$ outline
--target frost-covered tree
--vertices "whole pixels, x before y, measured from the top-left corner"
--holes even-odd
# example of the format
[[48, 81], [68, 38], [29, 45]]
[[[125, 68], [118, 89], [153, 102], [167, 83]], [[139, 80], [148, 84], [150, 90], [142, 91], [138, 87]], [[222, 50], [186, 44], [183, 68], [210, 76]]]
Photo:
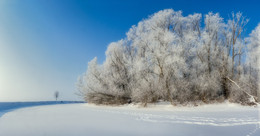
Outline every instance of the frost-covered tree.
[[104, 95], [109, 94], [109, 96], [111, 92], [112, 91], [108, 90], [108, 85], [102, 67], [97, 64], [97, 59], [96, 57], [88, 63], [88, 67], [87, 72], [83, 74], [83, 76], [79, 78], [77, 84], [78, 90], [79, 90], [81, 95], [84, 96], [84, 99], [89, 102], [96, 103], [103, 103], [103, 101], [105, 100], [101, 99], [100, 95]]
[[129, 51], [127, 46], [124, 40], [119, 40], [121, 41], [111, 43], [108, 47], [108, 48], [106, 52], [106, 59], [103, 65], [103, 69], [106, 74], [106, 77], [108, 85], [108, 89], [113, 92], [114, 92], [117, 99], [120, 99], [124, 101], [130, 100], [130, 97], [132, 89], [132, 79], [133, 77], [131, 71], [132, 68], [131, 51]]
[[[106, 59], [104, 63], [100, 65], [97, 64], [96, 58], [89, 63], [87, 71], [79, 80], [77, 85], [79, 90], [88, 102], [100, 104], [121, 104], [129, 102], [140, 102], [144, 104], [161, 100], [168, 101], [174, 104], [201, 101], [207, 103], [227, 99], [241, 103], [247, 103], [250, 96], [255, 96], [258, 78], [252, 78], [252, 70], [255, 65], [249, 61], [244, 62], [242, 61], [256, 55], [252, 52], [259, 35], [259, 28], [252, 32], [250, 40], [250, 47], [247, 48], [248, 44], [247, 39], [242, 37], [242, 32], [247, 21], [240, 12], [236, 14], [232, 13], [232, 18], [225, 22], [218, 13], [209, 13], [204, 16], [204, 21], [202, 21], [202, 14], [195, 14], [183, 16], [181, 11], [175, 11], [171, 9], [166, 9], [156, 13], [146, 19], [141, 21], [136, 25], [132, 26], [127, 34], [127, 37], [116, 42], [110, 44], [106, 52]], [[202, 26], [200, 22], [205, 22]], [[259, 73], [255, 69], [254, 72]]]
[[260, 61], [260, 25], [259, 23], [255, 30], [254, 29], [250, 35], [250, 41], [248, 55], [247, 61], [248, 69], [247, 71], [248, 75], [249, 86], [254, 89], [254, 90], [253, 94], [258, 96], [258, 101], [260, 101], [259, 83], [259, 79]]

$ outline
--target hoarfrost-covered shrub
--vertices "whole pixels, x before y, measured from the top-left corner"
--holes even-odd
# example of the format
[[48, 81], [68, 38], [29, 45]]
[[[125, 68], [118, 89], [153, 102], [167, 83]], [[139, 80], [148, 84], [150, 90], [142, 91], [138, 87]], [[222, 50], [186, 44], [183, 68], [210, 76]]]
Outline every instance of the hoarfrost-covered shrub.
[[[96, 58], [89, 62], [87, 72], [80, 77], [77, 86], [82, 95], [88, 103], [105, 104], [123, 104], [133, 102], [139, 102], [145, 104], [159, 101], [168, 101], [174, 104], [183, 104], [195, 102], [202, 102], [206, 103], [221, 102], [226, 99], [235, 102], [243, 104], [249, 104], [252, 97], [256, 98], [258, 89], [258, 74], [259, 70], [257, 65], [259, 52], [256, 52], [259, 45], [259, 25], [251, 34], [249, 38], [242, 38], [244, 27], [248, 21], [244, 18], [240, 12], [236, 14], [232, 13], [232, 18], [226, 21], [217, 13], [209, 13], [204, 16], [204, 21], [202, 21], [202, 14], [195, 14], [183, 16], [181, 11], [175, 11], [171, 9], [167, 9], [158, 12], [141, 21], [136, 25], [132, 26], [124, 39], [109, 44], [106, 53], [106, 58], [103, 64], [97, 64]], [[200, 22], [205, 22], [202, 26]]]

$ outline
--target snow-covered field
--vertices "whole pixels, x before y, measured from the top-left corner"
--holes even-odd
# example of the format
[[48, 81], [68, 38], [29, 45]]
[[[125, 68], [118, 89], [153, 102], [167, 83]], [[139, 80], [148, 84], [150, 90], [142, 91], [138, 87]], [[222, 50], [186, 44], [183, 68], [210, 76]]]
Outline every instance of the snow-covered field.
[[8, 112], [7, 112], [0, 117], [0, 135], [3, 136], [94, 136], [98, 135], [113, 136], [166, 136], [248, 136], [260, 136], [259, 119], [259, 111], [260, 107], [246, 107], [234, 104], [227, 103], [194, 107], [174, 107], [167, 104], [156, 105], [151, 105], [147, 108], [143, 108], [136, 105], [127, 105], [115, 107], [103, 106], [97, 106], [90, 104], [83, 103], [79, 104], [50, 105], [22, 108]]

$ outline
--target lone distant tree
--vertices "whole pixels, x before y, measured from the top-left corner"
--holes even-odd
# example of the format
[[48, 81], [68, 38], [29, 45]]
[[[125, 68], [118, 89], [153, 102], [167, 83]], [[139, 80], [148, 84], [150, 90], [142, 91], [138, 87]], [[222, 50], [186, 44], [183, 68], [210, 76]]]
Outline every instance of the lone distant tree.
[[54, 96], [56, 100], [56, 102], [59, 96], [59, 92], [57, 90], [54, 94]]

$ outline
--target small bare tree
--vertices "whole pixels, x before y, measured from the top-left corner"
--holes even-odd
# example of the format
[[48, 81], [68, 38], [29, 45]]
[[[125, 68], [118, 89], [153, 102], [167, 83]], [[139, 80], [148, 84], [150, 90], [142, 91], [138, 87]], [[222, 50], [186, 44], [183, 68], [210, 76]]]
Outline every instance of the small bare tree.
[[56, 100], [56, 102], [59, 96], [59, 92], [57, 91], [55, 91], [54, 96]]

